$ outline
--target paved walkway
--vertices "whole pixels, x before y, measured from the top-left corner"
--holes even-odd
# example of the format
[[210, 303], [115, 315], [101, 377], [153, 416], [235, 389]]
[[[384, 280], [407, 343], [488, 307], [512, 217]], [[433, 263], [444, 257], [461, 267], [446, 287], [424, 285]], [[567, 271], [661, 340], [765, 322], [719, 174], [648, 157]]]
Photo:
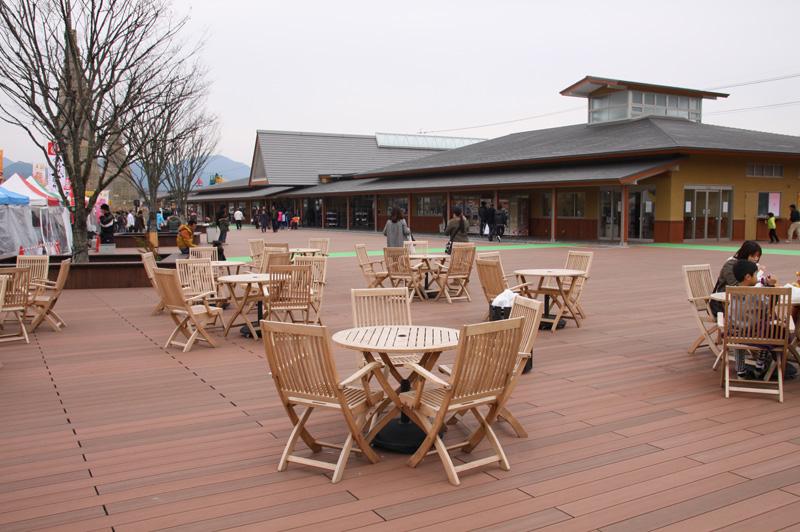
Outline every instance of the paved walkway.
[[[0, 530], [217, 530], [221, 529], [282, 530], [292, 528], [402, 530], [420, 528], [531, 530], [650, 530], [667, 526], [682, 530], [770, 530], [800, 524], [800, 381], [787, 382], [786, 403], [750, 396], [723, 399], [709, 352], [687, 355], [686, 348], [697, 335], [685, 302], [680, 265], [709, 262], [716, 268], [730, 253], [726, 251], [639, 246], [595, 248], [595, 264], [584, 302], [589, 317], [584, 327], [539, 334], [534, 372], [522, 378], [510, 406], [527, 428], [531, 438], [518, 440], [502, 425], [498, 431], [513, 468], [508, 473], [490, 467], [464, 474], [460, 488], [451, 486], [434, 456], [412, 471], [403, 457], [385, 453], [377, 466], [353, 456], [342, 482], [333, 486], [322, 473], [292, 464], [284, 474], [274, 471], [290, 428], [268, 375], [261, 344], [232, 335], [215, 350], [199, 346], [188, 354], [161, 348], [172, 327], [167, 317], [150, 315], [155, 300], [151, 289], [68, 291], [58, 306], [70, 326], [60, 334], [42, 328], [28, 345], [4, 344], [0, 348]], [[351, 256], [331, 258], [323, 319], [332, 332], [349, 326], [349, 288], [365, 285]], [[455, 327], [482, 319], [486, 307], [476, 275], [472, 276], [472, 303], [413, 302], [414, 322]], [[533, 247], [503, 251], [505, 269], [560, 266], [564, 261], [565, 248]], [[373, 233], [330, 233], [333, 252], [350, 252], [356, 240], [378, 250], [383, 239]], [[799, 265], [793, 256], [767, 255], [763, 263], [780, 279], [792, 280]], [[343, 425], [337, 416], [324, 414], [311, 426], [326, 440], [343, 440]], [[246, 238], [255, 231], [231, 232], [228, 256], [247, 254]], [[267, 236], [297, 246], [320, 232], [302, 230]], [[340, 375], [357, 367], [353, 352], [335, 350]], [[447, 437], [458, 438], [462, 429], [455, 427]], [[474, 455], [488, 452], [484, 444]]]

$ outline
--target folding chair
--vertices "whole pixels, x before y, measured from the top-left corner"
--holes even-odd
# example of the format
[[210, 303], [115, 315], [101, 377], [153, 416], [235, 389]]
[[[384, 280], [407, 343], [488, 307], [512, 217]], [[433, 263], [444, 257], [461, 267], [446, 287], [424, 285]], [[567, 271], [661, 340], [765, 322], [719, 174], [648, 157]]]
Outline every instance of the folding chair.
[[[213, 348], [217, 346], [206, 330], [207, 326], [216, 324], [222, 318], [222, 309], [210, 305], [208, 299], [209, 294], [200, 294], [187, 298], [183, 292], [177, 270], [156, 268], [154, 274], [160, 291], [164, 299], [165, 307], [176, 326], [165, 344], [165, 348], [175, 345], [183, 348], [183, 352], [189, 352], [196, 340], [208, 342]], [[179, 332], [186, 338], [186, 342], [180, 342], [175, 339]]]
[[311, 238], [308, 242], [308, 247], [314, 249], [320, 249], [319, 255], [328, 256], [330, 242], [330, 238]]
[[[426, 433], [426, 438], [407, 463], [412, 467], [416, 467], [434, 446], [452, 485], [460, 485], [459, 472], [498, 462], [502, 470], [510, 470], [510, 466], [501, 445], [491, 425], [505, 406], [511, 392], [524, 318], [519, 318], [462, 326], [459, 338], [459, 347], [450, 382], [445, 381], [418, 364], [408, 364], [407, 367], [419, 375], [414, 390], [399, 394], [404, 410], [415, 423]], [[448, 416], [469, 410], [480, 424], [463, 442], [446, 446], [440, 436]], [[469, 454], [485, 437], [495, 453], [489, 456], [454, 466], [449, 450], [462, 449]], [[490, 409], [485, 416], [478, 409], [483, 405]], [[439, 388], [425, 389], [425, 383], [437, 384]]]
[[[718, 324], [723, 336], [722, 350], [724, 395], [728, 399], [731, 391], [777, 395], [779, 402], [783, 402], [783, 377], [789, 351], [790, 337], [795, 335], [794, 326], [791, 317], [791, 288], [734, 287], [729, 285], [726, 290], [725, 314], [717, 314]], [[767, 351], [778, 357], [775, 364], [778, 372], [777, 383], [772, 383], [769, 379], [773, 371], [773, 366], [766, 374], [763, 381], [730, 378], [731, 361], [735, 361], [735, 350], [742, 350], [750, 353]]]
[[300, 256], [295, 258], [294, 264], [307, 266], [311, 267], [312, 279], [311, 304], [316, 317], [316, 323], [321, 325], [321, 305], [322, 305], [327, 276], [327, 256], [321, 255], [315, 256]]
[[[715, 285], [710, 264], [701, 264], [699, 265], [684, 265], [683, 270], [686, 293], [692, 316], [695, 320], [700, 331], [700, 335], [688, 349], [688, 354], [694, 354], [698, 348], [705, 346], [709, 348], [716, 358], [712, 368], [716, 370], [721, 358], [721, 351], [719, 345], [721, 340], [716, 318], [710, 307], [710, 296], [713, 292]], [[711, 337], [716, 334], [716, 338]]]
[[[562, 278], [561, 282], [565, 292], [570, 293], [569, 302], [575, 310], [577, 315], [581, 319], [585, 319], [586, 315], [580, 303], [582, 291], [589, 276], [593, 259], [593, 252], [584, 252], [569, 250], [566, 258], [564, 269], [578, 270], [586, 272], [585, 278], [578, 278], [574, 280], [576, 286], [572, 287], [572, 278]], [[561, 318], [576, 320], [569, 308], [559, 301], [559, 290], [556, 280], [551, 277], [547, 277], [537, 292], [551, 298], [557, 309], [554, 320], [554, 324], [558, 323]], [[555, 324], [551, 330], [555, 331]]]
[[388, 247], [384, 249], [384, 260], [387, 268], [389, 281], [393, 287], [404, 286], [408, 291], [410, 299], [415, 295], [422, 299], [427, 299], [427, 295], [424, 290], [423, 277], [419, 270], [420, 264], [412, 268], [407, 249], [403, 247], [393, 248]]
[[[480, 283], [488, 304], [491, 305], [494, 300], [499, 294], [508, 289], [518, 293], [524, 284], [509, 286], [507, 278], [514, 275], [505, 275], [499, 255], [488, 257], [484, 255], [479, 255], [475, 262]], [[487, 310], [487, 314], [485, 319], [489, 320], [489, 310]]]
[[32, 301], [32, 306], [36, 309], [36, 313], [31, 324], [31, 332], [34, 332], [45, 319], [54, 331], [59, 331], [66, 326], [65, 321], [55, 312], [54, 308], [67, 282], [71, 266], [71, 259], [66, 259], [61, 261], [57, 278], [55, 282], [49, 280], [38, 283], [42, 290], [38, 295], [35, 295]]
[[295, 312], [301, 312], [303, 317], [303, 323], [308, 323], [312, 307], [311, 302], [311, 291], [312, 279], [311, 267], [306, 265], [284, 265], [274, 266], [270, 265], [269, 271], [268, 294], [265, 301], [266, 307], [265, 316], [270, 317], [274, 316], [278, 321], [282, 321], [281, 316], [288, 318], [293, 322], [297, 322], [294, 315]]
[[260, 264], [261, 258], [265, 245], [265, 241], [262, 239], [248, 239], [248, 244], [250, 252], [251, 260], [252, 264]]
[[[382, 287], [384, 282], [388, 277], [388, 273], [384, 268], [384, 261], [381, 259], [374, 260], [369, 258], [365, 244], [356, 244], [355, 249], [360, 268], [368, 284], [368, 288]], [[380, 268], [375, 267], [380, 264]]]
[[212, 261], [218, 261], [218, 249], [212, 246], [202, 247], [197, 246], [189, 248], [189, 258], [196, 259], [208, 259]]
[[[383, 397], [383, 390], [370, 391], [367, 378], [381, 365], [376, 361], [365, 365], [348, 378], [340, 381], [330, 347], [327, 328], [315, 325], [304, 325], [262, 321], [261, 328], [268, 364], [280, 399], [293, 426], [292, 430], [279, 462], [278, 471], [285, 471], [290, 462], [332, 471], [332, 484], [341, 481], [350, 452], [360, 452], [372, 463], [377, 463], [380, 459], [364, 437], [363, 432], [375, 414], [377, 405]], [[317, 440], [309, 432], [306, 426], [310, 416], [316, 408], [332, 409], [341, 412], [348, 430], [348, 436], [342, 446]], [[293, 454], [298, 439], [302, 439], [314, 454], [320, 452], [323, 447], [341, 449], [336, 464]], [[364, 388], [349, 386], [359, 381], [366, 384]], [[297, 406], [305, 409], [300, 416], [295, 410]]]
[[159, 288], [155, 279], [155, 270], [157, 266], [154, 256], [152, 252], [141, 253], [142, 260], [148, 279], [158, 295], [159, 300], [151, 314], [156, 315], [164, 310], [164, 303]]
[[438, 300], [444, 294], [448, 302], [451, 303], [456, 299], [465, 299], [470, 302], [471, 300], [467, 287], [475, 258], [476, 249], [475, 244], [454, 243], [449, 261], [444, 265], [439, 267], [434, 279], [440, 289], [436, 299]]
[[[509, 395], [513, 390], [527, 362], [532, 356], [533, 346], [538, 333], [543, 311], [543, 304], [539, 301], [517, 295], [514, 300], [509, 318], [524, 317], [524, 322], [521, 340], [519, 348], [519, 358], [514, 373], [514, 379], [510, 385]], [[498, 416], [502, 420], [508, 421], [519, 438], [527, 438], [528, 434], [520, 422], [511, 413], [507, 408], [503, 407]], [[447, 375], [452, 375], [452, 369], [445, 365], [439, 365], [439, 371]], [[447, 423], [452, 424], [458, 421], [458, 415], [453, 415]]]
[[19, 332], [15, 334], [11, 333], [0, 335], [0, 342], [23, 340], [29, 344], [29, 336], [24, 322], [29, 302], [31, 285], [30, 280], [31, 276], [31, 272], [30, 268], [24, 267], [16, 267], [14, 268], [0, 268], [0, 275], [6, 279], [5, 290], [2, 301], [0, 301], [0, 315], [7, 314], [11, 314], [16, 320], [20, 328]]
[[176, 268], [185, 297], [193, 297], [201, 294], [205, 294], [207, 299], [212, 305], [219, 306], [223, 306], [229, 302], [229, 298], [220, 296], [218, 290], [211, 260], [207, 258], [192, 258], [188, 259], [176, 259]]

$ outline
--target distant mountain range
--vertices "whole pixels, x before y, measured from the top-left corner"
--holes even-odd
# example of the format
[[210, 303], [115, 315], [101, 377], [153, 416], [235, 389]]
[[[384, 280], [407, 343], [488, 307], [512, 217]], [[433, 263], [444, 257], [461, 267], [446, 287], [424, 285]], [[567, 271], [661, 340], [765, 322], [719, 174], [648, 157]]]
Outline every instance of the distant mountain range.
[[[226, 181], [249, 177], [250, 173], [250, 167], [243, 163], [231, 159], [223, 155], [215, 155], [211, 157], [201, 173], [201, 175], [204, 185], [208, 185], [208, 179], [218, 173], [220, 175], [224, 177]], [[16, 173], [23, 177], [28, 177], [32, 175], [32, 163], [18, 161], [14, 161], [4, 157], [3, 160], [3, 175], [8, 177]]]

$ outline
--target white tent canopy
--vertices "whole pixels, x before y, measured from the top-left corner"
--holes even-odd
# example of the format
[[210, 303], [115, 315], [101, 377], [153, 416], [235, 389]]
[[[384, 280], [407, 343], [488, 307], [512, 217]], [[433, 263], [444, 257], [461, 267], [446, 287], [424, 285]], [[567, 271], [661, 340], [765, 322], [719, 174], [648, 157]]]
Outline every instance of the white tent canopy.
[[69, 212], [65, 207], [53, 204], [54, 200], [46, 196], [46, 192], [41, 191], [36, 187], [28, 183], [16, 173], [4, 181], [0, 186], [5, 189], [29, 198], [31, 217], [30, 224], [38, 235], [42, 246], [48, 254], [70, 254], [72, 246], [72, 232]]
[[29, 198], [31, 207], [46, 207], [48, 203], [46, 198], [32, 190], [22, 177], [15, 173], [3, 182], [0, 186], [6, 189]]

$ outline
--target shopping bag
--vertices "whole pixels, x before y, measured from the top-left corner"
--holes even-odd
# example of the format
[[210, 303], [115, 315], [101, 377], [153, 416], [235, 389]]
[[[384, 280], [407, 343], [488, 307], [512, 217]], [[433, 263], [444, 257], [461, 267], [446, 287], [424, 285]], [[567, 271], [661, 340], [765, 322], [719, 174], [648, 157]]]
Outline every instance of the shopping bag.
[[484, 226], [483, 235], [488, 236], [490, 233], [490, 228], [488, 224]]

